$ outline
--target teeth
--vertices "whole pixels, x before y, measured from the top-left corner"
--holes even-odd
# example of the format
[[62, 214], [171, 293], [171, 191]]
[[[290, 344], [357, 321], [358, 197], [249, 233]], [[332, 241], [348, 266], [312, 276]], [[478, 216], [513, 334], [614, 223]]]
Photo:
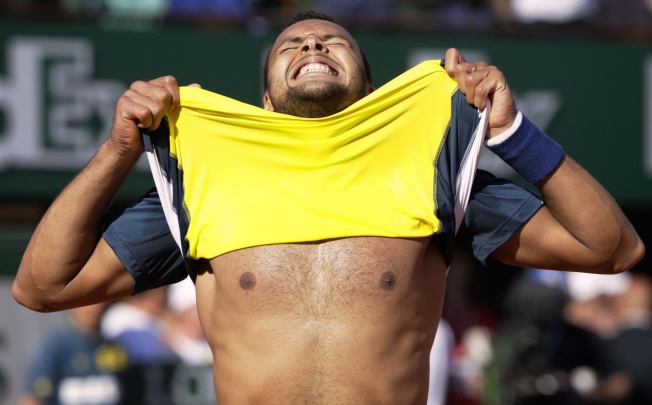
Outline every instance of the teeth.
[[336, 73], [327, 65], [320, 63], [309, 63], [301, 68], [298, 75], [296, 76], [298, 77], [302, 76], [304, 74], [312, 72], [322, 72], [327, 73], [331, 75], [335, 75]]

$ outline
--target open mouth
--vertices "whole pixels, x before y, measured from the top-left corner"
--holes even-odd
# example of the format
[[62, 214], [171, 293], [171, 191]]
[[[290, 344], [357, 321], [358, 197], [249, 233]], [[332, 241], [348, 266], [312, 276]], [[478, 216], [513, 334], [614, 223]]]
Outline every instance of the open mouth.
[[341, 74], [326, 63], [313, 61], [314, 62], [309, 62], [300, 65], [292, 77], [294, 81], [295, 80], [300, 78], [305, 75], [312, 73], [326, 74], [337, 77]]

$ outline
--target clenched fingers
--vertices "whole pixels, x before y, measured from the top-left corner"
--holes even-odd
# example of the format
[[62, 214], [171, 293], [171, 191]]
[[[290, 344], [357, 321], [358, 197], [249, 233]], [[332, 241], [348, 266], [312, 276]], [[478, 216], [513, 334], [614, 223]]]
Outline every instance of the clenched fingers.
[[456, 80], [461, 91], [466, 97], [468, 102], [478, 108], [485, 108], [487, 97], [505, 84], [505, 79], [501, 72], [496, 68], [484, 62], [467, 62], [456, 48], [447, 49], [445, 60], [445, 69], [449, 75]]
[[513, 96], [503, 73], [496, 67], [483, 62], [467, 62], [457, 49], [451, 48], [446, 52], [445, 69], [450, 76], [455, 79], [461, 92], [465, 95], [468, 102], [477, 108], [482, 109], [486, 108], [487, 100], [491, 100], [493, 105], [490, 117], [490, 137], [501, 132], [513, 124], [516, 114], [516, 109]]
[[175, 78], [169, 76], [165, 76], [148, 82], [142, 81], [134, 82], [128, 90], [123, 95], [123, 117], [133, 120], [139, 128], [156, 129], [167, 112], [179, 104], [179, 94], [178, 85]]
[[487, 99], [494, 94], [507, 88], [505, 77], [495, 66], [489, 66], [483, 62], [477, 62], [475, 63], [467, 63], [459, 64], [456, 68], [456, 80], [463, 94], [465, 94], [468, 102], [478, 108], [485, 108]]

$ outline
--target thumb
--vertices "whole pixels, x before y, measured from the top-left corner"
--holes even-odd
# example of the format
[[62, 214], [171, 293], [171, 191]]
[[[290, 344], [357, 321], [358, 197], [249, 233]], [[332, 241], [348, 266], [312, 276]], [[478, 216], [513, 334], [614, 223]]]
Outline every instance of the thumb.
[[449, 76], [454, 77], [455, 67], [460, 64], [465, 62], [464, 58], [459, 51], [455, 48], [449, 48], [445, 54], [445, 69], [449, 75]]

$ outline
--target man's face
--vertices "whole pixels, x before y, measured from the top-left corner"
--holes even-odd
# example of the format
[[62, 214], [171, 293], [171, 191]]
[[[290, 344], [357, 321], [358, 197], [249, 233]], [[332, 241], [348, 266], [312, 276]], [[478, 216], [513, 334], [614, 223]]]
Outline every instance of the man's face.
[[343, 110], [372, 91], [371, 83], [366, 83], [362, 56], [357, 44], [350, 34], [343, 27], [328, 21], [311, 19], [298, 22], [289, 27], [279, 35], [270, 53], [268, 73], [269, 88], [265, 93], [263, 101], [264, 109], [302, 117], [324, 117]]

